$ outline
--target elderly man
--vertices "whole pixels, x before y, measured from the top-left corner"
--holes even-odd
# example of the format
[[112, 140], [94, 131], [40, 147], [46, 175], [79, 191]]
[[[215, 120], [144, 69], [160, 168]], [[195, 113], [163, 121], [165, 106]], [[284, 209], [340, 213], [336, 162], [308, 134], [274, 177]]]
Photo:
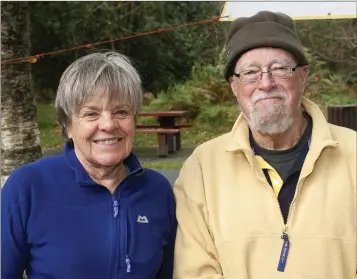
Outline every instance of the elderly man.
[[295, 32], [292, 19], [284, 14], [264, 11], [248, 18], [239, 18], [232, 23], [228, 34], [225, 76], [229, 82], [242, 111], [230, 132], [203, 144], [197, 148], [184, 164], [174, 188], [177, 205], [177, 217], [179, 224], [176, 241], [174, 279], [273, 279], [277, 278], [292, 279], [353, 279], [356, 272], [356, 131], [328, 124], [318, 106], [303, 96], [309, 68], [301, 43]]

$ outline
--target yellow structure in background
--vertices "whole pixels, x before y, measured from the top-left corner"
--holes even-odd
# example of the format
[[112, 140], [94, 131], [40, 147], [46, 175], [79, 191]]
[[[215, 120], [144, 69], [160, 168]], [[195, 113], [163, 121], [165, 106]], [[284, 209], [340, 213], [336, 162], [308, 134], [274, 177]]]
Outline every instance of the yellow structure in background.
[[232, 21], [239, 17], [249, 17], [261, 11], [266, 10], [274, 12], [281, 12], [286, 14], [296, 20], [306, 20], [329, 19], [340, 19], [357, 18], [357, 1], [350, 2], [340, 1], [331, 2], [319, 1], [298, 2], [286, 1], [259, 1], [261, 2], [249, 1], [240, 2], [226, 1], [220, 17], [227, 17], [225, 18], [221, 18], [220, 21]]

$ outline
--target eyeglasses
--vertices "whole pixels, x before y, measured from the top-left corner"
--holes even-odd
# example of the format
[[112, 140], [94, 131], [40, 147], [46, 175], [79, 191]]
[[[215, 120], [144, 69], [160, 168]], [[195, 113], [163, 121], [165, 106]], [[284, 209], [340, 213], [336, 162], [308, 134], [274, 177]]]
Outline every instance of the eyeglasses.
[[254, 82], [261, 80], [263, 73], [268, 73], [270, 77], [281, 79], [283, 79], [291, 77], [295, 71], [299, 66], [300, 65], [298, 65], [294, 67], [288, 66], [276, 67], [267, 71], [263, 72], [262, 70], [246, 70], [242, 71], [239, 73], [233, 73], [235, 76], [239, 78], [241, 82], [253, 83]]

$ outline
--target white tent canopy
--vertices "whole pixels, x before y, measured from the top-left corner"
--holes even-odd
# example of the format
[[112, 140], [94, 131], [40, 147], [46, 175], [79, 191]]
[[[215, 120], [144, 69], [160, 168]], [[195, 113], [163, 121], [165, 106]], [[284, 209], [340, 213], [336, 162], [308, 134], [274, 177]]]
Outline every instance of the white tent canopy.
[[261, 11], [266, 10], [274, 12], [281, 12], [290, 16], [295, 20], [318, 19], [334, 19], [353, 18], [357, 18], [357, 2], [347, 2], [341, 1], [337, 2], [312, 1], [306, 2], [280, 1], [270, 2], [272, 1], [264, 1], [256, 2], [252, 1], [238, 2], [226, 1], [221, 16], [222, 17], [229, 16], [226, 18], [221, 18], [220, 21], [232, 21], [239, 17], [249, 17]]

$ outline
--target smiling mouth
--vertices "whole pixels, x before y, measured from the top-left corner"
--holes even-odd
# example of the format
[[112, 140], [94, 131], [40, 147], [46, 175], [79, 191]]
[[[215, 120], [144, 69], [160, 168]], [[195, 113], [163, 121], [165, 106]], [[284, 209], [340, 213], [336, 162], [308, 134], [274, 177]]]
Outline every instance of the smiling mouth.
[[120, 139], [107, 139], [105, 140], [95, 140], [94, 142], [100, 145], [112, 145], [116, 144], [120, 141], [122, 140]]
[[281, 100], [281, 98], [277, 97], [268, 97], [266, 98], [260, 99], [257, 101], [255, 102], [257, 103], [261, 101], [263, 101], [275, 99]]

